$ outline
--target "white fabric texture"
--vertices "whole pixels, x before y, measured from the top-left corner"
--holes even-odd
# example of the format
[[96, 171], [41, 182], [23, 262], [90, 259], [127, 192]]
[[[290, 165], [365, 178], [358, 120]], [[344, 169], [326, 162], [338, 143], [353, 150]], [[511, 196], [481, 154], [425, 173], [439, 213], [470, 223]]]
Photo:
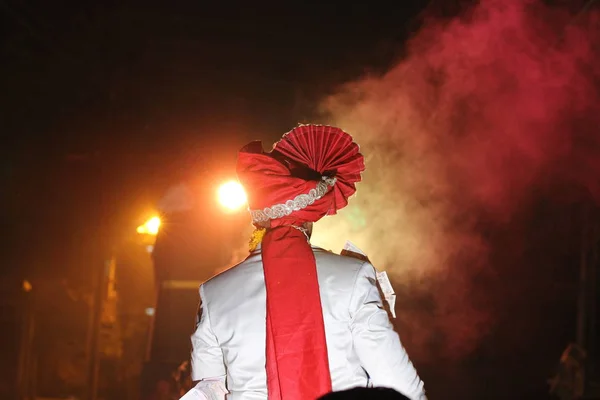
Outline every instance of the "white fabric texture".
[[187, 392], [180, 400], [224, 400], [228, 392], [225, 385], [225, 377], [221, 377], [217, 379], [206, 379], [197, 383], [197, 385]]
[[[333, 390], [337, 391], [357, 387], [375, 386], [393, 388], [413, 400], [425, 399], [423, 384], [395, 332], [382, 303], [376, 281], [376, 271], [370, 263], [353, 258], [337, 255], [313, 246], [317, 267]], [[265, 363], [266, 320], [266, 295], [260, 247], [243, 262], [206, 282], [200, 287], [201, 309], [196, 330], [192, 336], [192, 380], [197, 381], [226, 375], [227, 398], [231, 400], [267, 400], [267, 389]]]

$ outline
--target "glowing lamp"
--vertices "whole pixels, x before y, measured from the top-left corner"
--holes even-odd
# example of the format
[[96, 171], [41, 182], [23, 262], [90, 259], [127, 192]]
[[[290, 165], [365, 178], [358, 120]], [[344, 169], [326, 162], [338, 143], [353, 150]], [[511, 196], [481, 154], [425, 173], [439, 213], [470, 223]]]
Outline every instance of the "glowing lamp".
[[159, 217], [153, 217], [144, 223], [144, 224], [137, 227], [137, 233], [142, 234], [150, 235], [154, 236], [157, 235], [161, 224], [161, 222]]
[[220, 186], [218, 190], [218, 201], [226, 210], [233, 211], [239, 210], [241, 208], [246, 204], [247, 200], [246, 194], [243, 188], [239, 182], [235, 181], [228, 181]]

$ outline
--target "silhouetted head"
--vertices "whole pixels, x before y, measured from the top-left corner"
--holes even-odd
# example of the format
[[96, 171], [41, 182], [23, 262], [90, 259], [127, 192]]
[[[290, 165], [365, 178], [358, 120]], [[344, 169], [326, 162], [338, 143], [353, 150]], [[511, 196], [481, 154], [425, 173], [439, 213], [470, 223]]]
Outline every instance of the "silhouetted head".
[[392, 389], [386, 388], [355, 388], [348, 390], [330, 393], [323, 396], [318, 400], [365, 400], [370, 399], [393, 400], [409, 400], [407, 397]]

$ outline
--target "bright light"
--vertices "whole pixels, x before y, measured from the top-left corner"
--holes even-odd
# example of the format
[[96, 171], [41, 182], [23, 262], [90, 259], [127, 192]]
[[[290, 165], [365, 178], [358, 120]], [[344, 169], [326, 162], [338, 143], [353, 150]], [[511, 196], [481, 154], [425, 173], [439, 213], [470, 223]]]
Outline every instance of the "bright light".
[[160, 218], [156, 216], [147, 221], [142, 225], [138, 226], [137, 231], [139, 234], [143, 234], [155, 236], [158, 232], [161, 224]]
[[235, 211], [239, 209], [245, 205], [247, 201], [247, 198], [244, 190], [240, 183], [236, 181], [230, 181], [221, 185], [218, 190], [218, 199], [220, 204], [227, 209], [231, 211]]

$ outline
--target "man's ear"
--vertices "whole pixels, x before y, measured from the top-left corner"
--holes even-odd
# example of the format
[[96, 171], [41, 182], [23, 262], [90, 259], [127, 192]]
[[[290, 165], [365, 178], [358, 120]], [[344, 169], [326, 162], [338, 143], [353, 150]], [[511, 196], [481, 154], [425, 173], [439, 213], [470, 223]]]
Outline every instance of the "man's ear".
[[315, 225], [311, 222], [305, 222], [303, 225], [303, 226], [307, 231], [309, 237], [313, 236], [312, 235], [313, 229], [313, 225]]

